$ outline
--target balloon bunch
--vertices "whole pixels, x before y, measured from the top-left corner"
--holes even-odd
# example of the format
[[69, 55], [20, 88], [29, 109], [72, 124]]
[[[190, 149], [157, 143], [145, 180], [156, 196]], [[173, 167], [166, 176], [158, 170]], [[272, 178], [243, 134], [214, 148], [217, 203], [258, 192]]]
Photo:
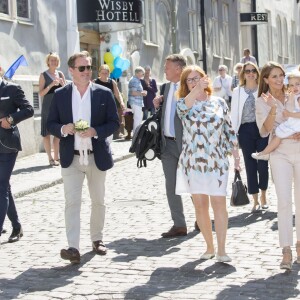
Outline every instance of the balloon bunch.
[[104, 55], [104, 59], [105, 63], [109, 66], [111, 74], [111, 78], [112, 77], [116, 79], [119, 78], [122, 74], [122, 72], [128, 69], [130, 65], [130, 61], [128, 59], [124, 59], [119, 55], [122, 53], [122, 49], [120, 45], [118, 44], [113, 44], [111, 48], [110, 52], [106, 52]]

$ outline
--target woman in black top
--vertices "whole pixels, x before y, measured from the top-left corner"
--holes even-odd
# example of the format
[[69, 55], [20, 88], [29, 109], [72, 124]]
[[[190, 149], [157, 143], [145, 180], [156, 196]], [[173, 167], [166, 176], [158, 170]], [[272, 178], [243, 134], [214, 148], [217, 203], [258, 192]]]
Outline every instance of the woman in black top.
[[46, 125], [50, 107], [54, 93], [56, 89], [65, 85], [65, 79], [64, 74], [60, 71], [56, 71], [60, 64], [60, 59], [58, 54], [50, 52], [46, 57], [46, 62], [48, 69], [44, 72], [40, 74], [39, 83], [39, 95], [44, 98], [42, 100], [41, 123], [41, 134], [43, 137], [43, 141], [45, 150], [48, 156], [50, 166], [59, 166], [59, 139], [56, 137], [53, 138], [53, 143], [54, 157], [52, 157], [51, 148], [51, 143], [50, 134], [47, 129]]

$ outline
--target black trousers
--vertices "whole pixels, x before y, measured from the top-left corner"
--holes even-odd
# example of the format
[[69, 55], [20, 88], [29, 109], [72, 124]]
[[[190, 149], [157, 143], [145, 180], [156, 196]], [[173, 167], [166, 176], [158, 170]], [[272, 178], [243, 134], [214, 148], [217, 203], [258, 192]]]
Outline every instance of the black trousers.
[[250, 194], [256, 194], [261, 190], [266, 190], [268, 186], [268, 176], [269, 178], [268, 169], [268, 161], [258, 160], [253, 159], [251, 156], [252, 153], [261, 151], [267, 146], [268, 142], [268, 137], [263, 138], [259, 135], [259, 131], [256, 122], [252, 122], [250, 123], [246, 123], [241, 125], [239, 131], [239, 144], [241, 148], [243, 155], [244, 159], [247, 178], [248, 192]]
[[10, 182], [10, 178], [17, 158], [18, 152], [13, 153], [0, 153], [0, 236], [1, 234], [6, 215], [6, 213], [12, 224], [13, 229], [20, 229], [21, 225], [19, 221], [13, 197], [11, 191]]

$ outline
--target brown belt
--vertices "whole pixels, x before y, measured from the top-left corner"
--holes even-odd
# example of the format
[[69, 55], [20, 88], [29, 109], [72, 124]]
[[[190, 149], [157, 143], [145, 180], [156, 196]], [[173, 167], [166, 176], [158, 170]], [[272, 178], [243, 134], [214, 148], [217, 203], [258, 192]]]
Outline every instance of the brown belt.
[[174, 137], [164, 136], [165, 138], [171, 140], [176, 141], [176, 138]]
[[[74, 150], [74, 154], [76, 155], [80, 155], [80, 154], [79, 150]], [[89, 150], [87, 150], [87, 154], [89, 155], [95, 153], [93, 151]]]

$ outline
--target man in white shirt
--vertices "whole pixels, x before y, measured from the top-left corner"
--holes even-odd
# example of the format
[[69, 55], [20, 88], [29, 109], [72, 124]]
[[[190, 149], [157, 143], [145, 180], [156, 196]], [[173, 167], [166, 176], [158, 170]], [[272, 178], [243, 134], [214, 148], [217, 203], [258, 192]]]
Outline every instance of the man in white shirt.
[[[93, 251], [100, 255], [105, 255], [107, 250], [102, 240], [105, 215], [105, 208], [104, 199], [106, 171], [114, 166], [109, 143], [107, 138], [119, 128], [119, 120], [116, 105], [111, 90], [91, 82], [92, 70], [92, 60], [88, 52], [84, 51], [72, 55], [68, 61], [69, 71], [73, 78], [73, 83], [57, 90], [52, 101], [47, 123], [49, 132], [60, 139], [60, 158], [65, 195], [65, 219], [68, 244], [68, 249], [62, 249], [60, 254], [63, 259], [68, 260], [73, 264], [80, 263], [79, 243], [80, 235], [80, 214], [82, 189], [84, 178], [87, 178], [88, 185], [91, 201], [90, 233]], [[79, 153], [81, 139], [90, 139], [90, 149], [88, 149], [88, 164], [81, 164]], [[74, 123], [81, 119], [88, 122], [90, 127], [82, 132], [76, 132]]]
[[250, 55], [250, 49], [246, 48], [243, 50], [244, 56], [245, 57], [242, 57], [240, 62], [244, 64], [247, 62], [250, 62], [248, 61], [252, 62], [257, 65], [257, 62], [255, 57]]
[[187, 230], [181, 196], [175, 194], [176, 180], [176, 174], [179, 157], [182, 150], [182, 132], [183, 130], [181, 121], [178, 116], [176, 110], [176, 105], [177, 99], [176, 92], [179, 86], [180, 77], [183, 69], [186, 65], [186, 58], [179, 54], [174, 54], [167, 57], [165, 63], [165, 71], [166, 79], [170, 82], [165, 85], [163, 95], [155, 98], [153, 102], [156, 109], [163, 100], [161, 124], [162, 136], [161, 158], [166, 182], [166, 191], [172, 219], [174, 223], [169, 231], [162, 233], [162, 237], [165, 238], [183, 236], [187, 235]]

